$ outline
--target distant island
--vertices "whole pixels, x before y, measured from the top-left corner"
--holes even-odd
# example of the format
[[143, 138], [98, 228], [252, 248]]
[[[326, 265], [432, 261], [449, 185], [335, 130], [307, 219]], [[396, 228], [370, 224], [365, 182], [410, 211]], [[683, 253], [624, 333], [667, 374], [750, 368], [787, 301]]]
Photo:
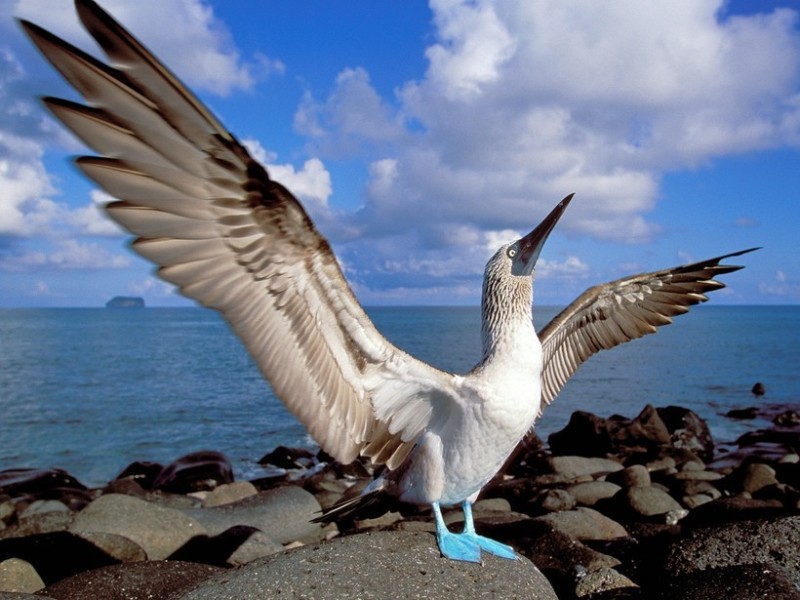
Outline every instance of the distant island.
[[106, 303], [106, 308], [144, 308], [145, 304], [144, 299], [140, 297], [136, 297], [116, 296]]

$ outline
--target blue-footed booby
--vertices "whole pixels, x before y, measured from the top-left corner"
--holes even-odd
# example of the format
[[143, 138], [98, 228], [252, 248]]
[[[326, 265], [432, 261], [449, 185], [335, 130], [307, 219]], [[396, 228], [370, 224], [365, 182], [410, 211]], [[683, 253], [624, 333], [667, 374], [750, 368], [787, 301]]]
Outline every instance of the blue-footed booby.
[[[747, 250], [675, 268], [631, 276], [587, 290], [537, 335], [532, 322], [533, 278], [537, 259], [547, 238], [573, 197], [567, 195], [535, 229], [520, 239], [501, 247], [486, 265], [482, 298], [482, 359], [466, 374], [450, 374], [417, 360], [385, 339], [371, 322], [349, 286], [326, 239], [319, 232], [297, 199], [269, 173], [191, 92], [133, 36], [91, 0], [76, 0], [77, 15], [108, 57], [106, 65], [29, 21], [20, 23], [37, 47], [85, 100], [86, 104], [46, 97], [43, 104], [99, 156], [77, 158], [79, 169], [117, 200], [106, 205], [107, 214], [135, 237], [131, 248], [158, 265], [158, 275], [201, 304], [219, 311], [242, 341], [274, 391], [326, 452], [345, 464], [362, 455], [387, 468], [366, 491], [365, 498], [377, 490], [434, 509], [438, 547], [445, 557], [479, 563], [482, 551], [510, 559], [518, 557], [512, 548], [476, 534], [471, 504], [533, 424], [544, 405], [550, 404], [576, 369], [594, 353], [648, 334], [706, 298], [703, 293], [725, 287], [713, 278], [742, 267], [720, 263]], [[465, 518], [464, 532], [450, 533], [442, 518], [441, 506], [462, 505]]]

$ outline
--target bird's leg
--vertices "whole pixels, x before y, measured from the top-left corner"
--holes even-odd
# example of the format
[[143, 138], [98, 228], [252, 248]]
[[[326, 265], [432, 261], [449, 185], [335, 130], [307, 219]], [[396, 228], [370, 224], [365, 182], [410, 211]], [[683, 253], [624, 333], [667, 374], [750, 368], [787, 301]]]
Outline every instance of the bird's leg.
[[462, 536], [471, 540], [482, 549], [498, 557], [515, 560], [520, 559], [512, 547], [477, 534], [475, 530], [474, 522], [472, 512], [471, 503], [465, 500], [463, 503], [463, 511], [465, 520], [463, 533]]
[[480, 563], [480, 548], [476, 541], [469, 537], [462, 534], [455, 534], [449, 531], [444, 521], [438, 501], [432, 503], [435, 519], [437, 542], [442, 555], [449, 559]]

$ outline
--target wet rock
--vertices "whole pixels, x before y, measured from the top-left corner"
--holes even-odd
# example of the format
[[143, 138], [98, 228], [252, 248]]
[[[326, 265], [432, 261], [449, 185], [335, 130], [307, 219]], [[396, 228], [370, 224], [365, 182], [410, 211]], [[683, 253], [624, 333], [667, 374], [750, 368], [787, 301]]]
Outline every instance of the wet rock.
[[147, 461], [136, 461], [127, 466], [114, 480], [111, 484], [126, 480], [134, 481], [143, 489], [153, 489], [153, 485], [156, 479], [164, 469], [163, 465], [155, 462]]
[[144, 549], [149, 559], [154, 560], [164, 559], [186, 543], [193, 536], [206, 534], [205, 529], [196, 521], [180, 511], [164, 507], [129, 496], [117, 494], [109, 494], [100, 497], [78, 514], [70, 527], [71, 532], [81, 534], [88, 532], [104, 532], [128, 537]]
[[666, 554], [665, 569], [668, 574], [678, 576], [712, 568], [751, 564], [762, 564], [787, 573], [796, 587], [800, 588], [800, 515], [771, 520], [745, 521], [698, 529], [691, 532], [678, 542], [672, 544]]
[[76, 479], [61, 469], [22, 469], [7, 469], [0, 472], [0, 492], [13, 498], [24, 496], [30, 496], [34, 498], [58, 497], [57, 495], [60, 490], [74, 490], [84, 492], [87, 488]]
[[67, 530], [73, 519], [73, 513], [61, 511], [38, 514], [30, 517], [16, 520], [16, 522], [0, 532], [0, 539], [19, 537]]
[[153, 482], [153, 488], [180, 494], [203, 490], [210, 490], [220, 485], [233, 482], [233, 467], [223, 454], [213, 451], [201, 451], [188, 454], [178, 459], [163, 469]]
[[706, 422], [693, 411], [679, 406], [669, 406], [656, 409], [658, 413], [668, 430], [670, 435], [669, 443], [671, 447], [681, 450], [685, 450], [694, 453], [704, 461], [708, 462], [712, 460], [714, 455], [714, 442], [709, 428]]
[[41, 592], [57, 600], [83, 600], [87, 599], [120, 600], [166, 600], [208, 578], [223, 571], [219, 568], [207, 565], [173, 561], [148, 561], [144, 562], [120, 564], [81, 573], [48, 586]]
[[321, 508], [314, 495], [297, 486], [281, 486], [230, 504], [208, 508], [183, 509], [184, 513], [203, 525], [209, 535], [218, 535], [229, 528], [239, 525], [246, 525], [260, 530], [279, 543], [284, 544], [297, 540], [308, 541], [317, 541], [324, 535], [319, 524], [311, 523], [311, 519], [319, 515]]
[[289, 469], [308, 468], [314, 461], [314, 455], [308, 450], [297, 448], [291, 448], [284, 446], [279, 446], [258, 460], [258, 464], [263, 465], [270, 465], [285, 469]]
[[42, 589], [44, 587], [44, 583], [39, 575], [31, 564], [23, 560], [16, 558], [10, 558], [0, 562], [0, 597], [5, 592], [19, 592], [32, 593]]
[[751, 389], [751, 393], [755, 396], [759, 397], [765, 395], [766, 391], [764, 384], [761, 382], [756, 382]]
[[755, 419], [758, 415], [758, 407], [747, 407], [749, 408], [733, 409], [728, 411], [725, 415], [728, 418], [739, 420], [750, 420]]
[[583, 541], [588, 540], [610, 540], [628, 536], [628, 533], [622, 525], [593, 509], [585, 507], [579, 507], [574, 510], [548, 514], [535, 519], [545, 522], [555, 529], [564, 533], [577, 540]]
[[398, 598], [495, 597], [500, 598], [523, 597], [532, 600], [558, 600], [546, 577], [529, 561], [524, 559], [513, 561], [485, 555], [482, 565], [449, 560], [441, 557], [431, 534], [419, 533], [379, 531], [358, 534], [335, 539], [325, 543], [306, 546], [252, 562], [240, 568], [206, 580], [187, 593], [175, 596], [175, 600], [217, 600], [224, 598], [312, 597], [320, 600], [357, 597], [372, 598]]
[[670, 433], [660, 414], [653, 406], [648, 404], [633, 420], [617, 419], [609, 419], [609, 429], [616, 446], [622, 446], [651, 448], [668, 444], [670, 440]]
[[222, 485], [209, 492], [207, 496], [203, 499], [203, 506], [206, 507], [220, 506], [242, 500], [258, 493], [257, 488], [251, 483], [247, 481], [242, 481]]
[[611, 451], [612, 446], [610, 437], [605, 419], [584, 411], [574, 411], [565, 428], [548, 436], [548, 441], [550, 448], [554, 455], [605, 456]]
[[773, 423], [779, 427], [787, 427], [787, 428], [800, 426], [800, 414], [799, 412], [789, 409], [780, 413], [773, 418]]

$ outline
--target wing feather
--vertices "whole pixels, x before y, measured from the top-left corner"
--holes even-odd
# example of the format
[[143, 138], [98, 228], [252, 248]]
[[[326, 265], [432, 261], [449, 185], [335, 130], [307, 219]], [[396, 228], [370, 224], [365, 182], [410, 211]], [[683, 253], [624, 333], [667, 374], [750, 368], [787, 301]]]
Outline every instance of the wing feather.
[[79, 158], [82, 171], [118, 200], [105, 207], [110, 216], [135, 236], [132, 249], [158, 265], [159, 275], [205, 306], [219, 310], [241, 339], [275, 392], [325, 450], [343, 462], [363, 454], [394, 469], [404, 460], [436, 411], [451, 410], [453, 377], [412, 358], [384, 339], [368, 318], [346, 282], [326, 239], [319, 233], [298, 201], [251, 158], [246, 149], [167, 68], [91, 0], [76, 0], [79, 16], [114, 65], [110, 67], [39, 27], [23, 21], [22, 26], [41, 51], [86, 100], [89, 106], [55, 98], [44, 99], [47, 108], [101, 156]]
[[631, 276], [590, 288], [554, 318], [539, 334], [543, 349], [543, 405], [550, 404], [580, 365], [597, 352], [655, 332], [658, 327], [672, 323], [672, 317], [688, 312], [690, 306], [706, 301], [705, 293], [723, 288], [724, 284], [715, 280], [716, 276], [738, 270], [740, 266], [720, 264], [722, 260], [756, 250], [752, 248], [684, 266]]

